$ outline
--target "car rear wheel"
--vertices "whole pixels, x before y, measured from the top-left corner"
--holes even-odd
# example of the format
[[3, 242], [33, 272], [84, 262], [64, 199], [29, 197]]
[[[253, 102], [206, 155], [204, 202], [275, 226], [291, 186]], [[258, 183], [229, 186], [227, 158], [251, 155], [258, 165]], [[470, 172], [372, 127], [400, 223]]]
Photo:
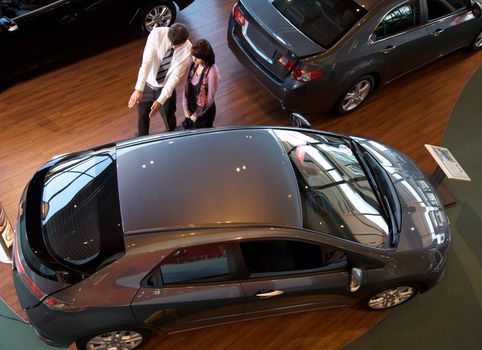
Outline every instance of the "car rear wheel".
[[155, 1], [150, 3], [141, 10], [139, 19], [140, 23], [140, 28], [142, 32], [147, 33], [151, 32], [155, 27], [167, 27], [174, 23], [176, 16], [176, 8], [174, 4], [170, 1]]
[[479, 32], [478, 36], [474, 38], [474, 39], [471, 44], [470, 47], [471, 50], [476, 51], [482, 48], [482, 31], [480, 32]]
[[127, 350], [138, 349], [148, 338], [150, 334], [148, 331], [136, 329], [137, 330], [130, 330], [127, 329], [123, 330], [114, 330], [105, 332], [97, 335], [84, 338], [76, 342], [78, 350]]
[[367, 306], [371, 309], [381, 310], [391, 308], [399, 305], [404, 303], [414, 297], [418, 293], [419, 289], [416, 285], [402, 285], [394, 287], [381, 291], [369, 298], [367, 302]]
[[365, 101], [372, 90], [374, 86], [374, 82], [373, 77], [369, 76], [365, 76], [360, 79], [353, 84], [352, 87], [347, 90], [347, 92], [340, 97], [335, 107], [336, 112], [340, 114], [345, 114], [353, 111], [361, 105]]

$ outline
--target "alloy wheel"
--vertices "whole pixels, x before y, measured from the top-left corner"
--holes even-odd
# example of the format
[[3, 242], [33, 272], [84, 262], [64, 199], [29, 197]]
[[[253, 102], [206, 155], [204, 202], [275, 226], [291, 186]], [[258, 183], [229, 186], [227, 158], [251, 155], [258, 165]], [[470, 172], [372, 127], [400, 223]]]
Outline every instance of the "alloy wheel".
[[137, 332], [133, 331], [124, 330], [120, 331], [120, 330], [105, 333], [94, 337], [89, 340], [86, 344], [86, 348], [89, 350], [130, 350], [135, 348], [141, 344], [144, 339], [143, 335]]
[[155, 27], [164, 27], [168, 26], [172, 23], [174, 15], [172, 11], [168, 6], [164, 5], [158, 5], [150, 9], [145, 16], [144, 22], [144, 26], [147, 32], [151, 32]]
[[416, 291], [414, 287], [408, 286], [398, 286], [400, 287], [391, 288], [378, 293], [368, 300], [368, 307], [375, 309], [385, 309], [393, 307], [401, 304], [405, 302], [415, 295]]
[[349, 112], [353, 110], [363, 103], [366, 99], [371, 90], [372, 86], [372, 81], [368, 78], [359, 81], [345, 96], [341, 104], [341, 107], [344, 112]]

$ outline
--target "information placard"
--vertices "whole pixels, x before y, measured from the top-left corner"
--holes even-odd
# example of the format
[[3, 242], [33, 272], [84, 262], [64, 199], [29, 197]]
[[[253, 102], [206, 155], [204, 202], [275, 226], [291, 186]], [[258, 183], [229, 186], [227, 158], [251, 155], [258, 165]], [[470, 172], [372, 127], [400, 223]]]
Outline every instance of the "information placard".
[[443, 147], [425, 144], [425, 146], [429, 152], [435, 160], [448, 179], [454, 179], [466, 181], [471, 181], [471, 179], [448, 149]]

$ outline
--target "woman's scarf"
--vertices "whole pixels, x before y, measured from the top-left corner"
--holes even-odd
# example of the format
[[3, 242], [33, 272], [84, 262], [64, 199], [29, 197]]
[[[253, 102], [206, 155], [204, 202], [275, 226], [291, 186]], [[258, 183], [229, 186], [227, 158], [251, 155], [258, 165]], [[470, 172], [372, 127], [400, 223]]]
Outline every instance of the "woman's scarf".
[[[203, 115], [206, 110], [207, 98], [208, 81], [208, 77], [211, 66], [205, 66], [202, 74], [201, 86], [200, 86], [197, 98], [197, 107], [195, 113], [200, 116]], [[191, 80], [195, 73], [198, 66], [192, 63], [190, 69], [188, 77], [188, 82], [185, 86], [185, 91], [184, 91], [186, 98], [189, 98], [190, 88], [189, 88]]]

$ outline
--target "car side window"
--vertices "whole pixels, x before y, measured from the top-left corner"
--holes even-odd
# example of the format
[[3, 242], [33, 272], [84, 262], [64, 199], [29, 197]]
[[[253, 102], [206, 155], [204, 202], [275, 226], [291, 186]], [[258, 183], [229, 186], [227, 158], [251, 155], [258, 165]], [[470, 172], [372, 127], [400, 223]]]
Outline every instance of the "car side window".
[[374, 40], [380, 40], [390, 36], [392, 36], [414, 28], [420, 24], [420, 8], [419, 1], [415, 0], [406, 3], [394, 9], [387, 14], [375, 29], [374, 34], [375, 35]]
[[163, 283], [164, 285], [206, 282], [223, 281], [230, 279], [230, 272], [228, 258], [228, 250], [226, 245], [222, 244], [212, 244], [206, 245], [191, 247], [177, 249], [165, 259], [162, 262], [160, 267]]
[[293, 273], [317, 269], [335, 267], [340, 267], [340, 263], [346, 261], [346, 255], [344, 252], [331, 248], [305, 242], [290, 240], [274, 239], [276, 240], [260, 240], [244, 242], [240, 244], [241, 250], [249, 275], [276, 273]]
[[428, 17], [429, 21], [443, 17], [467, 8], [470, 6], [470, 0], [427, 0]]

